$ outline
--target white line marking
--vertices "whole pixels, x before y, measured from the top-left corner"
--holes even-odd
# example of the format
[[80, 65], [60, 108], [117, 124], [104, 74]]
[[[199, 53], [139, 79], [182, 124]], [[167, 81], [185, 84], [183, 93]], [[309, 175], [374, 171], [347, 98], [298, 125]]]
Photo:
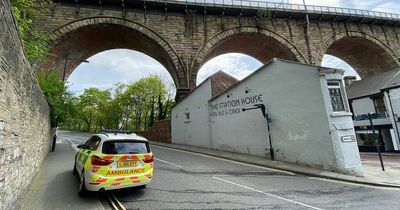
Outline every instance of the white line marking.
[[152, 147], [156, 147], [169, 150], [178, 151], [184, 153], [192, 154], [209, 158], [211, 158], [225, 161], [238, 164], [247, 166], [261, 169], [273, 171], [279, 172], [295, 176], [295, 173], [285, 171], [277, 169], [270, 168], [266, 167], [249, 164], [232, 160], [224, 159], [226, 158], [221, 158], [204, 154], [201, 154], [193, 152], [187, 151], [171, 148], [161, 146], [157, 145], [151, 145]]
[[160, 158], [154, 158], [157, 160], [161, 162], [166, 163], [172, 165], [176, 167], [183, 168], [183, 166], [178, 165], [164, 160], [158, 159]]
[[230, 184], [240, 187], [256, 192], [272, 197], [283, 200], [289, 202], [293, 203], [306, 207], [313, 209], [319, 210], [323, 210], [320, 208], [316, 207], [306, 204], [296, 201], [282, 197], [268, 193], [246, 186], [233, 182], [217, 177], [214, 176], [213, 178]]
[[322, 181], [325, 181], [330, 182], [343, 184], [357, 186], [372, 188], [376, 189], [380, 189], [396, 191], [400, 191], [400, 189], [398, 188], [391, 187], [379, 186], [374, 186], [361, 183], [355, 183], [343, 181], [330, 179], [317, 177], [307, 177], [310, 179]]

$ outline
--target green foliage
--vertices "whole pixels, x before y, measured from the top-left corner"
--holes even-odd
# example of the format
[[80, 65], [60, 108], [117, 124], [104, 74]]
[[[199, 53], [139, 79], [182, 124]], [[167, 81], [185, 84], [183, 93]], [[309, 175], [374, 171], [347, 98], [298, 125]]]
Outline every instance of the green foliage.
[[71, 111], [72, 113], [72, 104], [73, 100], [72, 95], [68, 92], [66, 87], [58, 74], [53, 71], [48, 72], [42, 72], [38, 75], [38, 79], [40, 87], [49, 105], [50, 109], [50, 115], [51, 123], [52, 127], [57, 127], [58, 124], [64, 122]]
[[271, 18], [271, 14], [272, 15], [270, 10], [263, 9], [259, 9], [261, 10], [258, 10], [257, 15], [258, 19], [262, 20], [260, 21], [265, 21]]
[[15, 18], [17, 22], [21, 38], [23, 41], [25, 54], [28, 59], [31, 63], [35, 63], [39, 62], [43, 59], [45, 55], [48, 50], [47, 42], [49, 41], [49, 36], [45, 33], [37, 28], [33, 27], [33, 21], [36, 16], [41, 12], [51, 8], [53, 5], [52, 1], [48, 0], [11, 0], [12, 7]]
[[150, 76], [134, 83], [126, 84], [118, 83], [114, 89], [113, 97], [110, 90], [100, 90], [96, 88], [85, 89], [82, 95], [74, 98], [73, 103], [73, 111], [68, 119], [61, 127], [71, 130], [93, 132], [97, 132], [102, 128], [121, 129], [125, 129], [137, 131], [148, 129], [156, 120], [160, 120], [170, 116], [171, 108], [173, 104], [165, 87], [158, 76]]

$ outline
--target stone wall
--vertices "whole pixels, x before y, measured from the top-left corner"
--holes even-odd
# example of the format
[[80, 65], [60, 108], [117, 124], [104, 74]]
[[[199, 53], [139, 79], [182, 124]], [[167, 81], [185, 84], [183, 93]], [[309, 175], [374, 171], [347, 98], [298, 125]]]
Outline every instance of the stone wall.
[[162, 121], [155, 122], [153, 126], [148, 130], [146, 131], [136, 132], [137, 134], [142, 136], [148, 139], [148, 140], [155, 141], [163, 142], [167, 143], [171, 143], [171, 120], [160, 120]]
[[68, 62], [65, 75], [69, 76], [79, 63], [79, 59], [86, 59], [90, 56], [108, 49], [125, 48], [139, 51], [152, 57], [163, 65], [170, 73], [176, 85], [178, 94], [188, 94], [190, 89], [195, 88], [198, 71], [205, 62], [221, 54], [235, 52], [249, 55], [265, 63], [274, 57], [306, 63], [320, 65], [325, 54], [329, 54], [341, 58], [354, 68], [362, 77], [376, 74], [396, 68], [400, 66], [400, 27], [377, 22], [366, 22], [336, 21], [336, 18], [310, 19], [310, 33], [305, 33], [304, 19], [288, 18], [276, 18], [257, 22], [253, 16], [244, 16], [239, 19], [237, 15], [227, 15], [222, 18], [220, 14], [216, 15], [208, 13], [205, 17], [202, 10], [194, 11], [177, 10], [173, 12], [156, 10], [148, 10], [144, 11], [142, 7], [129, 8], [125, 14], [117, 7], [105, 7], [103, 11], [96, 5], [85, 6], [81, 5], [78, 12], [75, 5], [58, 4], [54, 9], [42, 14], [35, 22], [36, 25], [54, 36], [54, 42], [46, 62], [41, 65], [41, 69], [45, 70], [51, 68], [62, 70], [67, 56], [78, 60]]
[[22, 45], [11, 10], [10, 4], [8, 0], [2, 0], [0, 3], [0, 109], [0, 209], [18, 209], [22, 195], [26, 192], [31, 181], [49, 150], [51, 133], [49, 117], [49, 108], [44, 98], [29, 64], [23, 52]]

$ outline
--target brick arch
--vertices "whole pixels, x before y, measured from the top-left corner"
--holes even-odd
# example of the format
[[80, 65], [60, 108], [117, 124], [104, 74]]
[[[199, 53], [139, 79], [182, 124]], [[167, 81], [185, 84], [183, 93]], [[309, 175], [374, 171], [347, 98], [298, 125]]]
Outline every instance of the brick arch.
[[[185, 68], [175, 49], [159, 34], [153, 30], [145, 26], [135, 22], [120, 18], [114, 17], [103, 17], [91, 17], [77, 20], [68, 23], [54, 30], [52, 36], [53, 40], [52, 44], [52, 48], [45, 62], [40, 65], [40, 69], [44, 70], [52, 68], [63, 70], [64, 61], [67, 56], [76, 59], [85, 59], [93, 55], [106, 50], [121, 48], [136, 50], [150, 56], [162, 64], [168, 71], [172, 77], [177, 88], [187, 88], [188, 84]], [[69, 60], [66, 72], [66, 79], [79, 64], [80, 61]]]
[[304, 63], [308, 63], [305, 57], [295, 45], [282, 36], [272, 31], [255, 27], [246, 26], [244, 27], [236, 27], [220, 32], [205, 42], [197, 52], [191, 66], [191, 73], [190, 86], [193, 88], [196, 84], [197, 74], [202, 65], [206, 63], [209, 60], [219, 55], [227, 53], [242, 53], [251, 56], [264, 63], [275, 57], [296, 61]]
[[332, 55], [343, 60], [353, 67], [362, 77], [376, 74], [397, 68], [400, 66], [399, 55], [386, 44], [377, 38], [362, 32], [352, 31], [338, 33], [332, 36], [325, 41], [320, 48], [320, 50], [314, 60], [316, 65], [321, 65], [324, 54]]

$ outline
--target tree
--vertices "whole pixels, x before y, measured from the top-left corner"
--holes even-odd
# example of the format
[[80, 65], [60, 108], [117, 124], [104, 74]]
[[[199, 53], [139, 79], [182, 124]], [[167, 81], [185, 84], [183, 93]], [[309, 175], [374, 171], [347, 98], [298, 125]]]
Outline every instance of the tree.
[[47, 43], [50, 39], [50, 36], [38, 28], [33, 26], [33, 20], [37, 15], [53, 6], [53, 2], [50, 0], [11, 0], [12, 9], [16, 20], [21, 38], [23, 42], [25, 54], [27, 58], [31, 64], [40, 62], [45, 56], [48, 51], [49, 47]]
[[72, 96], [67, 90], [67, 88], [62, 80], [61, 80], [59, 75], [54, 71], [50, 71], [48, 72], [43, 72], [39, 73], [38, 78], [39, 84], [42, 91], [47, 101], [50, 108], [50, 112], [51, 126], [53, 127], [57, 127], [59, 123], [64, 122], [66, 118], [72, 109]]
[[84, 90], [84, 93], [79, 97], [79, 101], [77, 105], [81, 113], [80, 115], [82, 119], [86, 125], [85, 131], [99, 131], [104, 125], [107, 120], [106, 108], [109, 107], [109, 103], [111, 102], [111, 95], [109, 90], [105, 90], [103, 91], [96, 88], [89, 88]]
[[151, 76], [129, 84], [120, 83], [116, 84], [114, 90], [113, 96], [110, 90], [100, 90], [96, 88], [86, 88], [81, 96], [71, 98], [72, 107], [68, 118], [63, 125], [63, 128], [81, 131], [98, 132], [101, 128], [122, 129], [136, 131], [148, 129], [157, 120], [168, 118], [173, 103], [168, 94], [165, 87], [158, 76]]

